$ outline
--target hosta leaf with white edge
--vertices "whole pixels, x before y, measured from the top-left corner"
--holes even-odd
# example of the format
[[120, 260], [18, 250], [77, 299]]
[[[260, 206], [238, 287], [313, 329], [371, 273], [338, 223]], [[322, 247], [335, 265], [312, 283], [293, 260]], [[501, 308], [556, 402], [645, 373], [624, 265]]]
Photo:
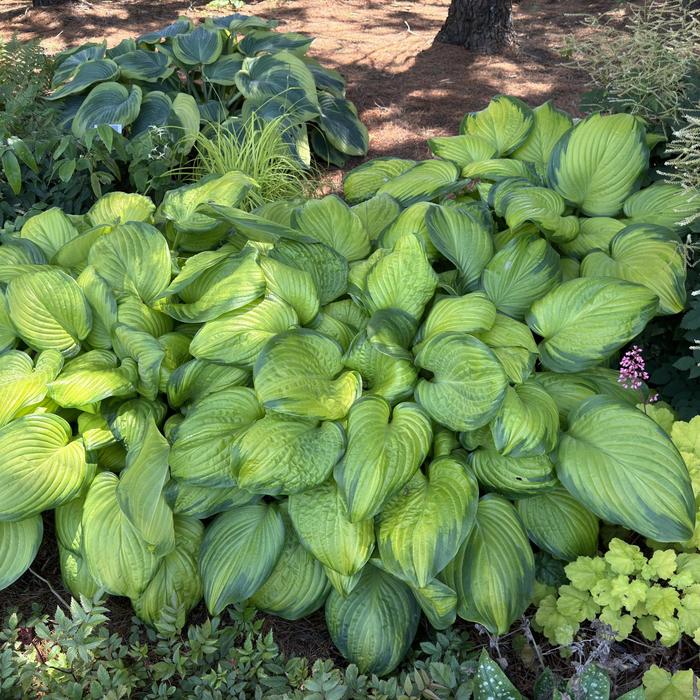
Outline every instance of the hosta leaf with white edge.
[[43, 535], [43, 522], [41, 517], [38, 513], [25, 519], [9, 522], [0, 521], [0, 590], [8, 587], [22, 575], [31, 565], [40, 546]]
[[484, 110], [465, 115], [460, 126], [460, 133], [478, 136], [494, 144], [499, 155], [504, 156], [510, 154], [525, 142], [535, 123], [535, 118], [531, 109], [522, 101], [513, 97], [502, 95], [498, 95], [492, 99]]
[[607, 522], [621, 525], [659, 542], [681, 542], [692, 536], [696, 510], [688, 470], [680, 455], [668, 436], [653, 420], [637, 409], [605, 396], [596, 396], [585, 401], [569, 415], [569, 428], [561, 437], [557, 459], [557, 473], [564, 486], [591, 511]]

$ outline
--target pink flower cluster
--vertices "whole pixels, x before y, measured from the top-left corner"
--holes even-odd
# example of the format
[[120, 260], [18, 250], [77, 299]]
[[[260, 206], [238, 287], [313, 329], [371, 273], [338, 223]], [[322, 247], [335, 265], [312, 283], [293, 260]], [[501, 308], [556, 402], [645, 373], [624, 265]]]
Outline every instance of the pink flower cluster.
[[[639, 346], [635, 345], [626, 352], [620, 362], [618, 382], [622, 384], [624, 388], [628, 389], [637, 390], [641, 389], [643, 382], [649, 379], [649, 375], [645, 368], [645, 361], [642, 354], [642, 350]], [[649, 396], [648, 402], [655, 402], [658, 398], [658, 394], [653, 394]]]

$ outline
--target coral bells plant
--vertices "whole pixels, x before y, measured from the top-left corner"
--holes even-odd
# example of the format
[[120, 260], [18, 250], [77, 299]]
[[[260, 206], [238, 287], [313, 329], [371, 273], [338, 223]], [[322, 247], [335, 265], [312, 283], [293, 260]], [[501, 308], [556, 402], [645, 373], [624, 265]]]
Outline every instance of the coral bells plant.
[[[626, 389], [643, 392], [644, 383], [649, 380], [649, 375], [646, 369], [645, 360], [643, 356], [643, 349], [635, 344], [631, 349], [624, 353], [620, 363], [618, 382]], [[659, 395], [655, 392], [651, 392], [648, 397], [644, 400], [644, 404], [657, 402]]]

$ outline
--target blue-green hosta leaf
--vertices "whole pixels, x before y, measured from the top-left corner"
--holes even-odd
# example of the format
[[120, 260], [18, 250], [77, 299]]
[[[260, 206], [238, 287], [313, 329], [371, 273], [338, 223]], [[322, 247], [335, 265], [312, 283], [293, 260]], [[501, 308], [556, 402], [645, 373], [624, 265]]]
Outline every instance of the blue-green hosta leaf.
[[214, 392], [201, 398], [188, 409], [184, 420], [177, 429], [170, 455], [170, 467], [173, 478], [181, 479], [197, 485], [216, 487], [231, 487], [236, 485], [236, 464], [231, 449], [236, 436], [264, 415], [254, 391], [245, 387], [231, 387]]
[[470, 455], [470, 464], [480, 484], [487, 490], [494, 491], [509, 498], [518, 498], [548, 492], [558, 485], [555, 467], [548, 455], [541, 455], [522, 457], [503, 456], [490, 445], [478, 449]]
[[155, 209], [153, 202], [147, 197], [136, 193], [110, 192], [97, 200], [87, 212], [87, 217], [92, 226], [99, 226], [103, 225], [116, 226], [132, 221], [151, 223]]
[[229, 86], [234, 86], [236, 76], [243, 66], [244, 56], [238, 53], [222, 55], [214, 62], [204, 66], [202, 72], [203, 77], [208, 82], [216, 85]]
[[218, 615], [230, 604], [243, 602], [252, 597], [269, 577], [282, 553], [285, 537], [285, 525], [277, 507], [273, 505], [259, 504], [239, 507], [219, 515], [207, 528], [200, 553], [200, 570], [204, 586], [204, 599], [211, 614]]
[[152, 83], [167, 79], [175, 70], [175, 66], [168, 55], [160, 52], [141, 49], [135, 49], [115, 57], [115, 62], [118, 66], [121, 79]]
[[346, 201], [353, 204], [367, 200], [376, 195], [379, 189], [384, 185], [416, 165], [416, 161], [396, 158], [375, 158], [355, 168], [345, 175], [343, 182], [343, 188]]
[[7, 304], [12, 321], [19, 335], [28, 346], [36, 350], [56, 349], [68, 358], [80, 352], [80, 343], [87, 337], [91, 329], [92, 316], [90, 308], [82, 291], [74, 279], [60, 270], [53, 268], [23, 275], [12, 280], [7, 287]]
[[433, 154], [439, 158], [453, 162], [461, 169], [472, 163], [491, 159], [497, 157], [497, 147], [493, 142], [481, 136], [463, 134], [458, 136], [436, 137], [428, 140], [428, 146]]
[[291, 224], [305, 235], [320, 241], [334, 249], [349, 261], [364, 259], [370, 251], [369, 237], [359, 217], [338, 196], [330, 195], [321, 199], [311, 199], [293, 212]]
[[532, 378], [523, 383], [507, 389], [500, 410], [491, 423], [491, 431], [496, 449], [503, 455], [518, 457], [546, 454], [555, 449], [557, 443], [559, 424], [559, 415], [556, 403], [542, 387]]
[[624, 222], [610, 217], [594, 217], [581, 219], [578, 235], [572, 241], [556, 243], [563, 254], [580, 260], [593, 251], [609, 251], [610, 243], [617, 233], [625, 227]]
[[549, 553], [556, 558], [571, 561], [580, 556], [595, 556], [598, 547], [599, 519], [594, 515], [565, 489], [558, 487], [552, 491], [517, 501], [517, 509], [530, 538], [539, 548]]
[[173, 521], [173, 514], [164, 497], [163, 490], [169, 476], [168, 461], [170, 446], [158, 429], [155, 422], [151, 420], [141, 439], [128, 450], [125, 469], [121, 473], [115, 496], [122, 511], [143, 539], [151, 546], [156, 554], [164, 555], [172, 551], [175, 546], [175, 535]]
[[430, 582], [454, 557], [473, 526], [478, 502], [478, 486], [476, 480], [460, 461], [449, 457], [442, 457], [433, 461], [428, 468], [426, 476], [419, 470], [400, 492], [386, 503], [380, 515], [377, 538], [380, 556], [387, 569], [414, 587], [425, 588]]
[[458, 209], [443, 207], [434, 207], [427, 213], [426, 222], [428, 233], [435, 248], [457, 268], [460, 287], [465, 291], [470, 291], [475, 288], [485, 267], [493, 255], [493, 242], [490, 230], [472, 217]]
[[672, 228], [682, 228], [686, 221], [697, 216], [700, 211], [700, 195], [692, 190], [686, 189], [677, 184], [662, 182], [655, 182], [650, 186], [631, 195], [624, 203], [623, 212], [631, 223], [645, 223]]
[[208, 486], [201, 486], [187, 482], [172, 479], [166, 487], [166, 497], [171, 505], [175, 515], [185, 515], [194, 517], [201, 520], [225, 511], [231, 510], [239, 506], [248, 505], [259, 501], [261, 498], [236, 487], [230, 487], [216, 488]]
[[87, 61], [79, 65], [76, 70], [72, 75], [70, 80], [62, 85], [46, 98], [50, 100], [59, 100], [78, 93], [82, 92], [89, 87], [95, 84], [116, 79], [120, 74], [120, 69], [118, 64], [113, 60], [106, 58], [100, 58]]
[[358, 666], [361, 673], [371, 672], [380, 675], [388, 674], [398, 665], [413, 641], [420, 616], [420, 609], [407, 585], [376, 567], [368, 564], [363, 571], [360, 579], [347, 598], [332, 590], [326, 603], [326, 623], [334, 644], [347, 659]]
[[433, 629], [442, 630], [452, 626], [456, 620], [457, 596], [453, 590], [437, 579], [433, 579], [425, 588], [410, 588], [413, 594]]
[[138, 392], [147, 399], [155, 400], [159, 391], [161, 366], [165, 355], [164, 351], [158, 340], [146, 332], [134, 329], [118, 322], [113, 328], [113, 336], [114, 350], [118, 357], [124, 362], [130, 359], [136, 363], [138, 375], [136, 385]]
[[214, 62], [222, 53], [224, 37], [222, 32], [217, 29], [209, 29], [203, 25], [199, 25], [192, 31], [175, 35], [172, 40], [172, 48], [174, 56], [182, 63], [188, 66], [206, 65]]
[[371, 241], [375, 241], [379, 238], [383, 231], [393, 223], [401, 213], [401, 207], [397, 201], [389, 195], [385, 194], [381, 194], [359, 203], [351, 208], [360, 218]]
[[688, 470], [669, 437], [654, 421], [639, 410], [604, 396], [597, 396], [585, 401], [569, 415], [569, 428], [561, 437], [558, 453], [557, 473], [564, 486], [591, 511], [608, 522], [621, 525], [662, 543], [682, 541], [692, 536], [696, 511]]
[[251, 368], [264, 346], [273, 336], [291, 329], [299, 323], [298, 316], [291, 306], [277, 297], [271, 296], [259, 302], [225, 314], [205, 323], [198, 331], [191, 342], [190, 351], [196, 358]]
[[594, 114], [579, 123], [562, 137], [553, 150], [548, 167], [548, 178], [551, 186], [568, 202], [579, 209], [587, 216], [616, 216], [622, 208], [623, 203], [639, 185], [640, 178], [648, 170], [649, 152], [646, 144], [644, 127], [634, 116], [627, 114], [617, 114], [605, 116]]
[[484, 110], [465, 115], [460, 126], [460, 133], [465, 134], [479, 136], [494, 144], [498, 154], [502, 156], [510, 154], [525, 142], [533, 127], [535, 120], [532, 110], [523, 102], [516, 98], [503, 95], [498, 95], [492, 99]]
[[558, 254], [546, 240], [528, 234], [524, 234], [513, 239], [493, 256], [483, 271], [482, 282], [484, 290], [500, 312], [519, 320], [523, 320], [532, 303], [542, 297], [560, 282], [561, 278], [560, 260]]
[[302, 543], [324, 566], [344, 576], [352, 576], [363, 568], [372, 554], [375, 541], [373, 519], [351, 523], [346, 505], [334, 481], [330, 480], [320, 486], [298, 493], [290, 495], [288, 502], [290, 518]]
[[130, 90], [117, 82], [104, 82], [94, 87], [82, 103], [72, 121], [72, 134], [78, 138], [83, 137], [87, 131], [103, 124], [127, 126], [134, 122], [139, 114], [142, 98], [142, 89], [137, 85], [131, 85]]
[[416, 388], [416, 400], [434, 420], [455, 431], [473, 430], [486, 424], [495, 416], [505, 395], [507, 380], [503, 367], [489, 347], [471, 335], [459, 333], [445, 333], [434, 337], [423, 344], [415, 359], [417, 366], [432, 373], [432, 379], [420, 379]]
[[[21, 229], [20, 233], [21, 239], [30, 241], [38, 246], [44, 254], [47, 261], [51, 261], [61, 248], [72, 240], [78, 237], [79, 232], [67, 216], [56, 206], [28, 219]], [[26, 262], [42, 262], [39, 260], [27, 259]]]
[[317, 289], [310, 271], [302, 270], [270, 257], [265, 256], [260, 258], [258, 263], [264, 275], [269, 294], [279, 298], [293, 309], [301, 324], [309, 324], [316, 316], [320, 308], [320, 301]]
[[248, 31], [238, 44], [239, 50], [247, 56], [254, 56], [261, 53], [275, 54], [281, 51], [288, 51], [297, 55], [304, 54], [314, 39], [306, 35], [292, 32], [278, 32], [263, 28]]
[[[239, 487], [249, 492], [273, 495], [297, 493], [322, 484], [332, 473], [333, 468], [341, 457], [345, 447], [345, 434], [339, 423], [315, 421], [280, 415], [268, 414], [253, 425], [234, 441], [231, 458]], [[271, 434], [275, 436], [274, 442], [269, 440]]]
[[55, 69], [52, 78], [52, 88], [60, 85], [70, 79], [81, 65], [85, 62], [104, 58], [106, 51], [106, 43], [94, 44], [87, 44], [77, 49], [73, 49], [60, 53], [56, 58]]
[[345, 96], [345, 81], [342, 75], [336, 70], [328, 68], [312, 57], [304, 56], [303, 60], [313, 75], [318, 90], [322, 90], [339, 97]]
[[531, 601], [535, 572], [534, 557], [526, 533], [514, 507], [502, 497], [488, 494], [480, 500], [474, 528], [455, 558], [444, 573], [444, 580], [458, 595], [458, 615], [463, 619], [483, 625], [492, 635], [504, 635], [516, 619], [521, 616]]
[[573, 121], [570, 115], [563, 111], [558, 109], [549, 100], [532, 110], [534, 121], [533, 127], [526, 139], [512, 154], [513, 159], [544, 164], [548, 163], [553, 149], [562, 136], [573, 126]]
[[368, 396], [356, 402], [350, 411], [348, 418], [348, 444], [343, 459], [334, 469], [334, 477], [347, 505], [350, 521], [358, 522], [375, 516], [390, 498], [407, 484], [427, 456], [432, 440], [432, 429], [430, 419], [416, 403], [400, 403], [392, 410], [386, 401], [378, 397]]
[[129, 521], [120, 508], [117, 497], [118, 477], [110, 472], [101, 472], [92, 482], [86, 495], [82, 517], [82, 551], [91, 577], [108, 593], [136, 598], [144, 591], [157, 569], [160, 559]]
[[[459, 177], [459, 170], [456, 165], [448, 161], [429, 160], [419, 162], [415, 166], [384, 183], [376, 192], [380, 194], [385, 193], [393, 197], [404, 207], [423, 200], [430, 200], [449, 192], [455, 187]], [[346, 190], [348, 185], [346, 178], [345, 185]]]
[[40, 546], [43, 535], [43, 523], [41, 515], [37, 514], [24, 519], [12, 522], [0, 522], [0, 590], [8, 587], [22, 575], [31, 565]]
[[250, 372], [246, 369], [221, 365], [198, 359], [194, 359], [178, 367], [171, 375], [168, 381], [166, 392], [170, 406], [176, 408], [189, 403], [195, 403], [205, 396], [230, 387], [248, 385], [250, 378]]
[[621, 230], [611, 241], [609, 252], [595, 251], [586, 256], [581, 265], [581, 277], [616, 277], [640, 284], [646, 287], [659, 297], [659, 313], [668, 315], [679, 313], [685, 308], [686, 296], [685, 282], [686, 276], [686, 261], [677, 238], [669, 229], [650, 224], [632, 224]]
[[362, 384], [360, 374], [352, 371], [343, 371], [342, 348], [334, 341], [314, 331], [306, 329], [298, 329], [279, 334], [270, 340], [258, 357], [254, 369], [254, 384], [256, 392], [266, 409], [301, 417], [316, 418], [322, 420], [336, 420], [344, 417], [353, 403], [361, 394]]
[[156, 228], [146, 222], [129, 222], [114, 229], [110, 234], [100, 237], [91, 247], [87, 261], [110, 286], [117, 296], [134, 295], [147, 304], [152, 304], [166, 289], [170, 280], [170, 254], [166, 240]]
[[320, 114], [318, 118], [318, 124], [328, 142], [341, 153], [353, 156], [361, 156], [366, 154], [369, 146], [369, 137], [367, 129], [358, 117], [356, 108], [353, 103], [343, 97], [335, 96], [321, 90], [318, 95]]
[[491, 700], [495, 698], [499, 700], [522, 700], [522, 696], [509, 680], [501, 668], [489, 655], [486, 649], [482, 649], [474, 680], [474, 687], [473, 696], [474, 700]]
[[569, 372], [580, 371], [601, 363], [639, 333], [655, 314], [658, 307], [658, 299], [655, 294], [643, 286], [612, 278], [598, 277], [587, 277], [569, 281], [557, 287], [533, 304], [526, 321], [534, 332], [543, 338], [539, 345], [541, 362], [548, 369], [559, 372]]
[[199, 551], [204, 533], [204, 526], [195, 518], [184, 516], [176, 516], [174, 523], [175, 547], [162, 558], [155, 573], [145, 589], [137, 598], [131, 599], [134, 609], [139, 618], [158, 628], [166, 606], [175, 606], [178, 610], [176, 621], [178, 628], [184, 626], [187, 614], [201, 599], [203, 590], [198, 568]]
[[281, 554], [271, 574], [251, 599], [251, 604], [264, 613], [273, 614], [286, 620], [296, 620], [307, 616], [319, 609], [324, 603], [330, 590], [330, 583], [320, 562], [309, 553], [300, 542], [290, 522], [286, 519], [285, 539]]

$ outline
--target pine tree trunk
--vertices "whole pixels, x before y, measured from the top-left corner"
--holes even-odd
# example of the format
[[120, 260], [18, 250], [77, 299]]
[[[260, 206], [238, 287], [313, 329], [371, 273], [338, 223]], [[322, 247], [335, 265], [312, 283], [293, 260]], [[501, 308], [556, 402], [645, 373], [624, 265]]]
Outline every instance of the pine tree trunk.
[[435, 39], [444, 43], [457, 44], [477, 53], [496, 53], [513, 42], [512, 16], [512, 0], [452, 0], [446, 21]]

